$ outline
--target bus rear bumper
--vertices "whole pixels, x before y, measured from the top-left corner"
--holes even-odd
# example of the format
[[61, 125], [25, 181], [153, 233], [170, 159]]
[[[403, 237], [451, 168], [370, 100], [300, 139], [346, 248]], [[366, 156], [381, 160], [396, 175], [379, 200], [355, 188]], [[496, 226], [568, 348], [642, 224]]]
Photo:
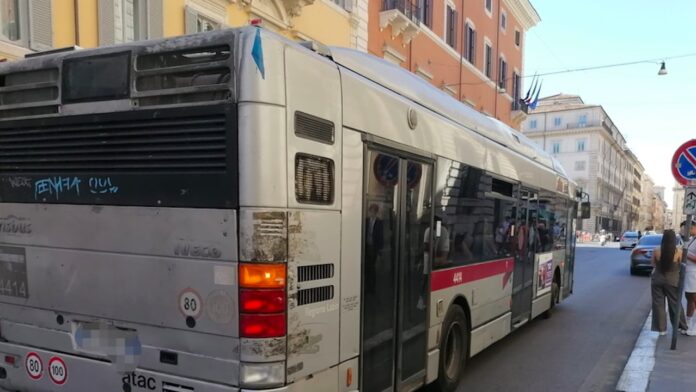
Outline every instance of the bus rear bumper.
[[[180, 392], [245, 392], [236, 387], [174, 376], [142, 369], [120, 374], [110, 362], [44, 350], [8, 343], [0, 343], [0, 390], [15, 391], [48, 392], [60, 389], [66, 391], [134, 392], [139, 391]], [[269, 390], [269, 392], [286, 392], [287, 387]]]

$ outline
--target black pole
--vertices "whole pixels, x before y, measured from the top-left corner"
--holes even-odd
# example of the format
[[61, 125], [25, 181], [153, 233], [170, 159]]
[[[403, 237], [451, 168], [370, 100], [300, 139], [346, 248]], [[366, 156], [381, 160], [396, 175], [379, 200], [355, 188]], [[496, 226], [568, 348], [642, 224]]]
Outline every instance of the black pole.
[[692, 215], [688, 214], [685, 222], [686, 224], [684, 230], [685, 232], [683, 236], [683, 244], [682, 261], [680, 264], [678, 292], [678, 306], [676, 310], [674, 318], [672, 322], [673, 331], [670, 349], [675, 351], [677, 344], [677, 340], [679, 324], [679, 320], [681, 316], [682, 306], [682, 298], [684, 295], [684, 289], [685, 271], [687, 259], [688, 247], [689, 242], [688, 239], [691, 231], [692, 219]]

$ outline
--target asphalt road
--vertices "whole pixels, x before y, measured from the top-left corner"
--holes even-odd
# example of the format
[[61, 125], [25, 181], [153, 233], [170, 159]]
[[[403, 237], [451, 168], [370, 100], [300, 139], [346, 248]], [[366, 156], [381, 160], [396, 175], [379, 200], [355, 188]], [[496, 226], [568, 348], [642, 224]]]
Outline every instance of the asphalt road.
[[630, 276], [629, 271], [629, 250], [618, 250], [618, 242], [605, 246], [577, 247], [574, 293], [554, 309], [554, 315], [548, 320], [539, 318], [527, 324], [471, 359], [467, 365], [465, 377], [458, 391], [613, 391], [630, 354], [650, 308], [650, 276]]

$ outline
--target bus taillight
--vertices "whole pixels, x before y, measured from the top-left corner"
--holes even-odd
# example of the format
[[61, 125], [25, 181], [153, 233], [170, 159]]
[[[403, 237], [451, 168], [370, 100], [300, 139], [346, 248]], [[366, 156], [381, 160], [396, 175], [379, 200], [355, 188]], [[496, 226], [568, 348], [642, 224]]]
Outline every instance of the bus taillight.
[[286, 335], [286, 268], [286, 264], [239, 263], [239, 304], [240, 316], [239, 321], [240, 337], [247, 338], [266, 338], [281, 337]]
[[239, 299], [240, 307], [240, 312], [245, 313], [273, 313], [284, 312], [286, 307], [285, 294], [285, 290], [249, 290], [241, 289]]
[[286, 317], [284, 313], [279, 314], [240, 314], [240, 336], [246, 338], [266, 338], [281, 337], [286, 334]]
[[258, 289], [285, 288], [286, 280], [286, 264], [279, 264], [240, 263], [239, 270], [239, 284], [241, 288], [251, 288]]

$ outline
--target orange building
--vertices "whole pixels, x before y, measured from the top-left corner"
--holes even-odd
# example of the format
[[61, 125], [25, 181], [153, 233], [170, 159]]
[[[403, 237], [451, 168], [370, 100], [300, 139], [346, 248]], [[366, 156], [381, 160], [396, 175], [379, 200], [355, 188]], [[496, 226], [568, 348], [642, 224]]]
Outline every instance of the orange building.
[[523, 61], [524, 41], [526, 32], [541, 20], [529, 0], [370, 0], [369, 4], [368, 51], [402, 66], [417, 74], [461, 101], [518, 129], [521, 121], [526, 118], [526, 108], [519, 104]]

